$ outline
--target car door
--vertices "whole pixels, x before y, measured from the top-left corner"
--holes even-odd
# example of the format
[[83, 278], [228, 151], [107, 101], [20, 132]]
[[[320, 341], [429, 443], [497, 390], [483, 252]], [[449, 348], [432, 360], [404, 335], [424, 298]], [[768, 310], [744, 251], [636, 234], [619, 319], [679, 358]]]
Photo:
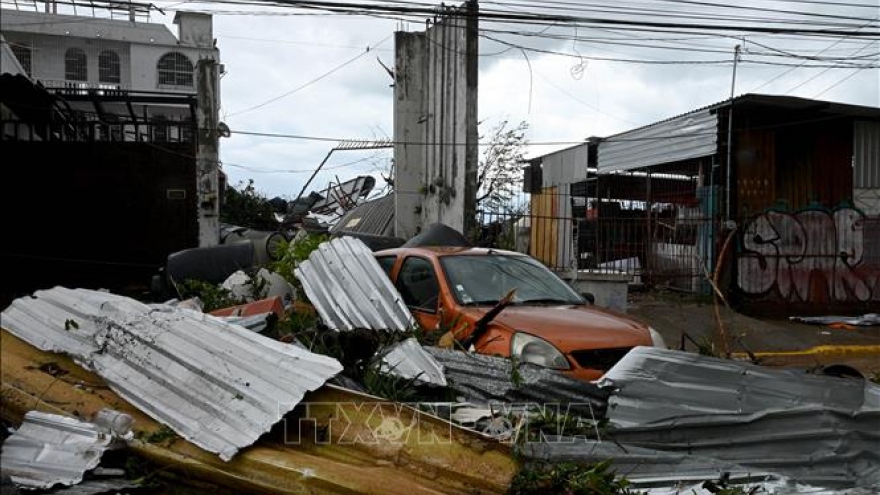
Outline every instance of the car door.
[[395, 284], [404, 301], [422, 328], [429, 331], [436, 328], [439, 320], [438, 307], [440, 296], [440, 286], [436, 271], [430, 259], [418, 256], [409, 256], [404, 259], [398, 271]]

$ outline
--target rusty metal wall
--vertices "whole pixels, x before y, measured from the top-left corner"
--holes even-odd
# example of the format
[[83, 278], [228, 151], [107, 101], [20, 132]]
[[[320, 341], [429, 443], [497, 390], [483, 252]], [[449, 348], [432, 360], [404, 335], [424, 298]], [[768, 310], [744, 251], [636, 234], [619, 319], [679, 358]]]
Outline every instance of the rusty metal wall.
[[735, 287], [746, 309], [751, 312], [772, 313], [788, 316], [803, 314], [816, 315], [844, 312], [876, 312], [880, 297], [880, 217], [870, 217], [846, 204], [832, 209], [812, 208], [791, 211], [780, 209], [766, 211], [745, 221], [739, 239], [741, 247], [736, 257]]
[[749, 218], [768, 208], [783, 208], [791, 211], [811, 207], [831, 208], [844, 201], [851, 201], [853, 196], [853, 128], [850, 120], [837, 121], [778, 127], [747, 129], [738, 132], [736, 138], [736, 192], [738, 204], [736, 214], [742, 218]]

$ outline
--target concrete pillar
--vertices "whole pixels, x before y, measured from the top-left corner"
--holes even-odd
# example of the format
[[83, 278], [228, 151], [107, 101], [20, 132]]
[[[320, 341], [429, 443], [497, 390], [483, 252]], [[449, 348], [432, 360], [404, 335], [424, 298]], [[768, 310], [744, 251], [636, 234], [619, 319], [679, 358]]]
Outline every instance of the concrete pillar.
[[219, 243], [219, 143], [218, 124], [219, 102], [219, 78], [217, 62], [212, 59], [200, 59], [197, 64], [197, 104], [196, 117], [198, 130], [196, 159], [199, 235], [199, 247], [215, 245]]
[[424, 169], [426, 161], [425, 133], [428, 117], [425, 106], [425, 62], [427, 55], [425, 34], [420, 33], [396, 32], [395, 36], [396, 56], [395, 66], [394, 113], [394, 145], [395, 236], [404, 239], [408, 239], [417, 233], [421, 225], [421, 214], [423, 199]]

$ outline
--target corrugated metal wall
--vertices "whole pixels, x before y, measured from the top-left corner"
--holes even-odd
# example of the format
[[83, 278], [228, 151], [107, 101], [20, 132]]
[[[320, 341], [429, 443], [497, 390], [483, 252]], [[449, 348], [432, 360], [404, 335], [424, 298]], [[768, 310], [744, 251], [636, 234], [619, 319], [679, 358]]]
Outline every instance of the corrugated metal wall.
[[855, 121], [854, 126], [854, 147], [853, 152], [854, 164], [854, 188], [880, 188], [880, 122]]
[[697, 158], [711, 155], [717, 152], [717, 141], [718, 123], [717, 116], [708, 110], [702, 110], [677, 117], [667, 121], [611, 137], [599, 144], [598, 153], [598, 170], [600, 174], [623, 170], [630, 170], [654, 165]]

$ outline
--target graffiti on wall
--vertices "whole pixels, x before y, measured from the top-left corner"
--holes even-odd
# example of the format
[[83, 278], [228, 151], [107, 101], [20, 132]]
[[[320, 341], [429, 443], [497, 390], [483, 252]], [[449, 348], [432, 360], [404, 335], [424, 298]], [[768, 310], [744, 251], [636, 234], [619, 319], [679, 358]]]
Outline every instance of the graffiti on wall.
[[[840, 207], [831, 211], [812, 209], [795, 212], [768, 211], [752, 219], [746, 224], [742, 239], [742, 249], [738, 256], [737, 285], [744, 293], [752, 295], [770, 294], [788, 302], [853, 302], [880, 301], [880, 260], [876, 254], [879, 247], [868, 241], [877, 235], [866, 236], [866, 217], [858, 210], [848, 207]], [[880, 227], [878, 222], [869, 224], [874, 228]]]

